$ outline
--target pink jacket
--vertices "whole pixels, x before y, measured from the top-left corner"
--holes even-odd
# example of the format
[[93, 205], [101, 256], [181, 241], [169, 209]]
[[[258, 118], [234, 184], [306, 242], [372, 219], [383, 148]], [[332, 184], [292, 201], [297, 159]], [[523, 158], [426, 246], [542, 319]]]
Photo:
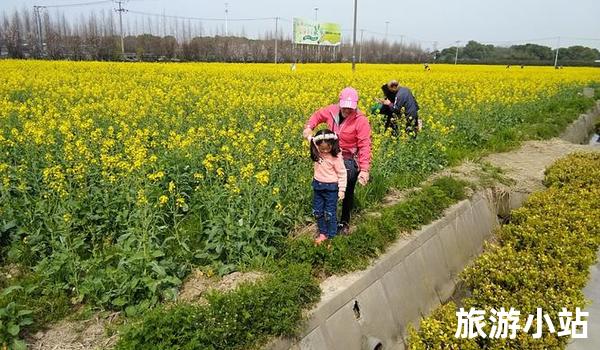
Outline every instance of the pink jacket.
[[334, 131], [338, 135], [340, 147], [342, 150], [343, 159], [349, 159], [356, 158], [361, 171], [369, 171], [371, 162], [371, 129], [367, 118], [357, 109], [344, 120], [341, 125], [338, 122], [340, 109], [338, 104], [333, 104], [319, 110], [312, 114], [304, 128], [314, 129], [318, 124], [327, 123], [330, 130]]
[[321, 154], [321, 160], [317, 162], [314, 162], [314, 179], [321, 182], [328, 183], [338, 183], [338, 192], [345, 192], [347, 181], [346, 169], [343, 160], [341, 156], [334, 157], [330, 154]]

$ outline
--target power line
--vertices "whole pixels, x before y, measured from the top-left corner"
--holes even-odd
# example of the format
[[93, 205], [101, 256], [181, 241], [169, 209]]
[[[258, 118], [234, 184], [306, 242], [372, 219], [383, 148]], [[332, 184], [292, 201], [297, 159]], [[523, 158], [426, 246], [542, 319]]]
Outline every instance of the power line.
[[600, 41], [600, 38], [585, 38], [567, 37], [562, 37], [561, 35], [561, 38], [571, 40], [589, 41]]
[[[201, 21], [226, 21], [224, 20], [233, 21], [267, 21], [267, 20], [271, 21], [276, 19], [277, 17], [248, 18], [206, 18], [196, 17], [182, 16], [161, 14], [139, 11], [134, 10], [130, 10], [127, 12], [134, 14], [149, 16], [158, 17], [170, 18], [175, 19], [196, 20]], [[281, 21], [282, 19], [280, 16], [279, 18]]]
[[78, 7], [85, 6], [102, 4], [107, 3], [112, 3], [112, 0], [105, 0], [101, 1], [98, 1], [82, 3], [63, 4], [59, 5], [38, 5], [38, 7], [45, 8], [55, 8], [74, 7]]
[[556, 37], [546, 37], [544, 38], [523, 39], [519, 40], [507, 40], [487, 41], [481, 41], [481, 43], [493, 44], [497, 44], [506, 43], [511, 44], [517, 42], [535, 42], [546, 41], [555, 40], [558, 38]]

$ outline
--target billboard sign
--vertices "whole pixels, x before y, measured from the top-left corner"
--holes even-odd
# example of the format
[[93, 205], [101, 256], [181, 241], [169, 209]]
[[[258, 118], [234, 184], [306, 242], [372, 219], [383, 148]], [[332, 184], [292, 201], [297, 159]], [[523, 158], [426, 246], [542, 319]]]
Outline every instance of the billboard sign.
[[336, 23], [320, 23], [299, 18], [294, 18], [293, 26], [294, 38], [294, 43], [299, 44], [334, 46], [340, 45], [341, 41], [341, 26]]

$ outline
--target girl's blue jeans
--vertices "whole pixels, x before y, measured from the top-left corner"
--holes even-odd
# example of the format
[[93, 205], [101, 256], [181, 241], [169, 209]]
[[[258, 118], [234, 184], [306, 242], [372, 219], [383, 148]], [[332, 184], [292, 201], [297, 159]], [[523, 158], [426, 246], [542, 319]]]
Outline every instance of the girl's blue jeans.
[[317, 221], [319, 232], [324, 234], [329, 238], [331, 238], [337, 234], [337, 221], [336, 214], [338, 195], [338, 183], [325, 183], [313, 179], [312, 186], [314, 191], [313, 202], [313, 214]]

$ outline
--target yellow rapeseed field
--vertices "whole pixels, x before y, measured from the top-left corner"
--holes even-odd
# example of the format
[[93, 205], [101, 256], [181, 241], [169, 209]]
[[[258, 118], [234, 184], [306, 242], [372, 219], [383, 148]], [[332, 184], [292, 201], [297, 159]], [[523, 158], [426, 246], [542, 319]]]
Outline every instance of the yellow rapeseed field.
[[[185, 158], [201, 159], [202, 166], [192, 170], [199, 189], [210, 189], [214, 181], [224, 182], [233, 194], [238, 195], [243, 182], [280, 188], [282, 184], [271, 181], [273, 165], [303, 156], [306, 150], [298, 147], [299, 131], [307, 116], [320, 106], [335, 102], [337, 94], [345, 85], [353, 85], [361, 95], [360, 108], [367, 111], [382, 83], [394, 78], [413, 90], [422, 108], [421, 114], [429, 127], [445, 132], [450, 131], [441, 121], [453, 113], [497, 102], [508, 105], [537, 98], [541, 94], [553, 95], [563, 84], [584, 84], [592, 80], [600, 80], [600, 69], [572, 68], [559, 71], [546, 67], [506, 68], [496, 67], [435, 66], [432, 72], [424, 72], [419, 65], [397, 66], [376, 65], [360, 66], [356, 74], [351, 74], [347, 65], [302, 65], [294, 72], [286, 65], [176, 64], [140, 64], [2, 61], [0, 94], [1, 146], [0, 174], [4, 188], [15, 185], [21, 190], [30, 185], [27, 178], [35, 172], [41, 175], [43, 195], [69, 196], [69, 188], [85, 186], [91, 173], [97, 171], [102, 180], [111, 183], [134, 177], [138, 179], [139, 202], [146, 202], [145, 188], [170, 176], [161, 159], [174, 152]], [[162, 206], [178, 185], [166, 181], [169, 188], [163, 189], [157, 203]], [[374, 145], [382, 144], [381, 135], [376, 134]], [[26, 154], [15, 155], [11, 152], [26, 150]], [[31, 169], [32, 159], [23, 158], [34, 157], [36, 167]]]
[[[103, 249], [116, 243], [125, 232], [138, 230], [146, 240], [174, 237], [186, 249], [192, 246], [211, 254], [197, 254], [199, 261], [237, 261], [245, 257], [269, 252], [276, 237], [302, 219], [307, 214], [311, 163], [301, 136], [302, 127], [308, 116], [319, 107], [336, 102], [339, 91], [348, 84], [356, 88], [360, 95], [359, 109], [368, 111], [382, 84], [393, 78], [411, 88], [419, 102], [425, 126], [422, 139], [412, 145], [405, 138], [394, 139], [382, 132], [380, 117], [372, 116], [374, 155], [374, 180], [423, 165], [423, 170], [431, 171], [444, 166], [445, 136], [453, 133], [455, 116], [493, 108], [502, 108], [551, 97], [563, 89], [600, 81], [600, 69], [589, 68], [513, 67], [432, 65], [432, 71], [424, 71], [422, 65], [360, 65], [353, 75], [348, 64], [305, 64], [292, 71], [289, 65], [196, 63], [181, 64], [18, 61], [0, 60], [0, 216], [4, 222], [14, 221], [23, 229], [21, 237], [25, 245], [34, 233], [44, 248], [19, 249], [19, 256], [36, 260], [50, 254], [54, 233], [83, 235], [82, 245], [90, 250]], [[404, 168], [396, 166], [408, 154], [417, 154], [413, 164]]]
[[[285, 240], [292, 229], [310, 220], [312, 161], [301, 133], [308, 116], [321, 106], [337, 102], [339, 91], [350, 84], [360, 92], [359, 109], [369, 111], [383, 84], [393, 78], [411, 89], [419, 102], [424, 128], [416, 139], [384, 133], [381, 116], [369, 115], [373, 133], [373, 160], [370, 184], [357, 190], [357, 209], [380, 201], [390, 187], [403, 188], [419, 184], [425, 177], [452, 162], [485, 151], [498, 151], [527, 138], [551, 136], [591, 103], [578, 94], [583, 86], [600, 83], [600, 69], [588, 68], [512, 67], [431, 65], [431, 72], [418, 65], [360, 65], [353, 75], [348, 64], [301, 64], [293, 71], [287, 64], [139, 63], [64, 62], [0, 60], [0, 264], [20, 273], [6, 280], [0, 272], [0, 289], [12, 286], [13, 294], [0, 293], [0, 310], [16, 298], [36, 315], [36, 324], [60, 318], [75, 304], [123, 311], [132, 315], [165, 300], [174, 300], [186, 276], [197, 266], [208, 274], [225, 274], [235, 269], [268, 266], [289, 247]], [[304, 260], [302, 249], [290, 253]]]

